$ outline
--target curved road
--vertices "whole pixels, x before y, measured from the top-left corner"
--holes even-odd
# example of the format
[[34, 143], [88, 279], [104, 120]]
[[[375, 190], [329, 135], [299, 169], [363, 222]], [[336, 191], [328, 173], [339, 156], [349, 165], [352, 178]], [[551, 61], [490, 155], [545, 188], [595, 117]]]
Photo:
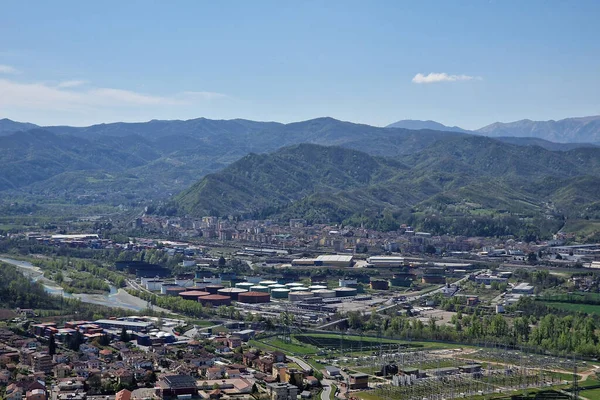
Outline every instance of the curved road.
[[[330, 400], [332, 389], [332, 385], [336, 382], [328, 379], [323, 379], [321, 383], [322, 383], [323, 389], [321, 393], [321, 400]], [[312, 366], [302, 359], [297, 357], [287, 356], [287, 358], [297, 364], [305, 371], [310, 371], [315, 369]]]
[[330, 400], [332, 391], [332, 387], [333, 381], [328, 380], [324, 379], [322, 382], [323, 389], [321, 393], [321, 400]]

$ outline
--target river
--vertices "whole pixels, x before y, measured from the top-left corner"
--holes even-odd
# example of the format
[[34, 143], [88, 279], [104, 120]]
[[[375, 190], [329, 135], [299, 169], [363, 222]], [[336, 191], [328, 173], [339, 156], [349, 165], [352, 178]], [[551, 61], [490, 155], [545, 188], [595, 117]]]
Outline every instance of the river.
[[65, 298], [74, 298], [78, 299], [82, 302], [138, 311], [145, 309], [148, 305], [145, 301], [128, 293], [123, 289], [118, 289], [110, 284], [110, 292], [105, 294], [92, 294], [78, 293], [74, 294], [65, 292], [62, 288], [53, 281], [45, 277], [41, 269], [26, 261], [22, 261], [4, 257], [0, 257], [0, 261], [16, 266], [24, 275], [33, 281], [41, 283], [46, 291], [51, 294], [61, 296]]

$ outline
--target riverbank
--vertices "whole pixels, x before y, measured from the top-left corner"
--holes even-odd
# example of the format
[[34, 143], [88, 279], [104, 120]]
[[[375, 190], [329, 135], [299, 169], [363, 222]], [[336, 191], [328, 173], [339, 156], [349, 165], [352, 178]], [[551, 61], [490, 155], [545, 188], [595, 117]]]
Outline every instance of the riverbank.
[[[65, 292], [57, 283], [45, 277], [43, 271], [39, 268], [27, 261], [13, 259], [5, 256], [0, 256], [0, 262], [4, 262], [15, 266], [28, 278], [43, 285], [45, 289], [48, 293], [66, 298], [71, 298], [78, 299], [83, 302], [87, 303], [138, 311], [148, 308], [148, 303], [145, 301], [128, 293], [123, 289], [118, 289], [111, 285], [109, 293], [97, 294], [77, 293], [73, 294]], [[153, 307], [154, 311], [172, 314], [171, 311], [158, 307]]]

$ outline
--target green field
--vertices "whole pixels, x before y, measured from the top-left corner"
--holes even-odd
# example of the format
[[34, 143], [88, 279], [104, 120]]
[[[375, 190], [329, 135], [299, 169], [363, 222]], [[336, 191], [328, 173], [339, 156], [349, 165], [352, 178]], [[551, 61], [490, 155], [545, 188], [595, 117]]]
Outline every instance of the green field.
[[251, 340], [249, 344], [254, 347], [267, 351], [279, 350], [292, 355], [309, 355], [316, 356], [324, 351], [334, 354], [342, 349], [343, 353], [349, 356], [371, 355], [373, 351], [384, 350], [384, 351], [401, 348], [434, 350], [437, 349], [451, 349], [469, 347], [473, 346], [460, 345], [438, 342], [422, 342], [385, 339], [347, 335], [343, 336], [342, 342], [340, 342], [340, 335], [336, 334], [294, 334], [291, 338], [291, 342], [285, 342], [279, 337], [270, 337]]
[[545, 295], [537, 299], [540, 301], [561, 302], [572, 303], [591, 303], [600, 302], [600, 293], [572, 292], [574, 293], [561, 293]]
[[600, 388], [598, 389], [594, 389], [581, 391], [580, 393], [580, 397], [585, 397], [586, 399], [593, 400], [600, 400]]
[[294, 340], [290, 343], [284, 341], [278, 338], [272, 337], [274, 338], [268, 338], [257, 340], [251, 340], [249, 343], [251, 346], [267, 350], [280, 350], [292, 354], [300, 354], [304, 355], [309, 354], [313, 354], [318, 353], [319, 349], [309, 345], [303, 344]]
[[330, 400], [332, 400], [336, 399], [336, 395], [335, 394], [337, 390], [337, 386], [335, 384], [331, 384]]
[[[430, 349], [449, 349], [473, 347], [468, 345], [462, 345], [440, 342], [408, 341], [404, 340], [381, 338], [353, 335], [344, 335], [342, 341], [344, 348], [349, 351], [356, 352], [360, 352], [361, 340], [364, 350], [374, 346], [378, 349], [381, 343], [384, 350], [391, 348], [404, 347]], [[295, 338], [300, 340], [302, 336], [307, 338], [307, 343], [323, 348], [339, 349], [340, 345], [340, 334], [326, 334], [316, 333], [312, 334], [293, 335]]]
[[587, 220], [567, 219], [565, 226], [561, 229], [565, 232], [575, 232], [579, 236], [583, 237], [594, 233], [600, 231], [600, 222]]
[[589, 314], [600, 315], [600, 305], [581, 304], [575, 303], [568, 303], [556, 302], [544, 301], [543, 303], [550, 307], [551, 307], [571, 312], [581, 312]]

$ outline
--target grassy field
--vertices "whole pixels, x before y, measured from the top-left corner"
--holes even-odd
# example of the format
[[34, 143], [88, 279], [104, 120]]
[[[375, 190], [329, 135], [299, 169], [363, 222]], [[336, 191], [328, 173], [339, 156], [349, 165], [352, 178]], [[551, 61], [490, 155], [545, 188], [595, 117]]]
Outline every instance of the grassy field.
[[372, 391], [367, 391], [369, 392], [363, 392], [353, 393], [353, 395], [354, 395], [361, 399], [366, 400], [379, 400], [382, 398], [376, 392]]
[[580, 397], [585, 397], [586, 399], [593, 400], [600, 400], [600, 388], [598, 389], [584, 390], [580, 392]]
[[335, 384], [331, 384], [330, 400], [332, 400], [336, 399], [336, 398], [335, 394], [337, 390], [337, 386]]
[[562, 229], [562, 231], [567, 232], [575, 232], [579, 236], [586, 236], [591, 234], [600, 230], [600, 222], [596, 221], [584, 220], [568, 219], [565, 225]]
[[558, 301], [570, 303], [589, 303], [600, 302], [600, 293], [593, 293], [576, 292], [572, 293], [559, 293], [547, 295], [542, 296], [540, 300], [543, 301]]
[[300, 343], [296, 341], [293, 341], [290, 343], [285, 342], [278, 338], [270, 338], [255, 340], [251, 340], [249, 343], [251, 346], [266, 350], [280, 350], [292, 354], [304, 355], [315, 354], [320, 350], [316, 347]]
[[600, 381], [591, 377], [584, 381], [580, 381], [579, 384], [580, 387], [586, 387], [600, 385]]
[[550, 307], [551, 307], [571, 312], [581, 312], [589, 314], [600, 315], [600, 305], [579, 304], [575, 303], [565, 303], [544, 301], [543, 303]]
[[[404, 345], [415, 349], [419, 348], [431, 350], [438, 349], [444, 349], [467, 348], [474, 347], [467, 345], [459, 345], [450, 343], [438, 342], [412, 341], [393, 339], [370, 337], [355, 335], [343, 335], [344, 345], [343, 347], [358, 353], [362, 339], [364, 346], [371, 345], [377, 345], [382, 344], [384, 351], [388, 346], [392, 347], [400, 345]], [[311, 344], [321, 347], [319, 342], [323, 341], [326, 344], [331, 343], [335, 348], [339, 348], [340, 334], [320, 334], [313, 334], [293, 335], [296, 336], [307, 336], [311, 338]]]

